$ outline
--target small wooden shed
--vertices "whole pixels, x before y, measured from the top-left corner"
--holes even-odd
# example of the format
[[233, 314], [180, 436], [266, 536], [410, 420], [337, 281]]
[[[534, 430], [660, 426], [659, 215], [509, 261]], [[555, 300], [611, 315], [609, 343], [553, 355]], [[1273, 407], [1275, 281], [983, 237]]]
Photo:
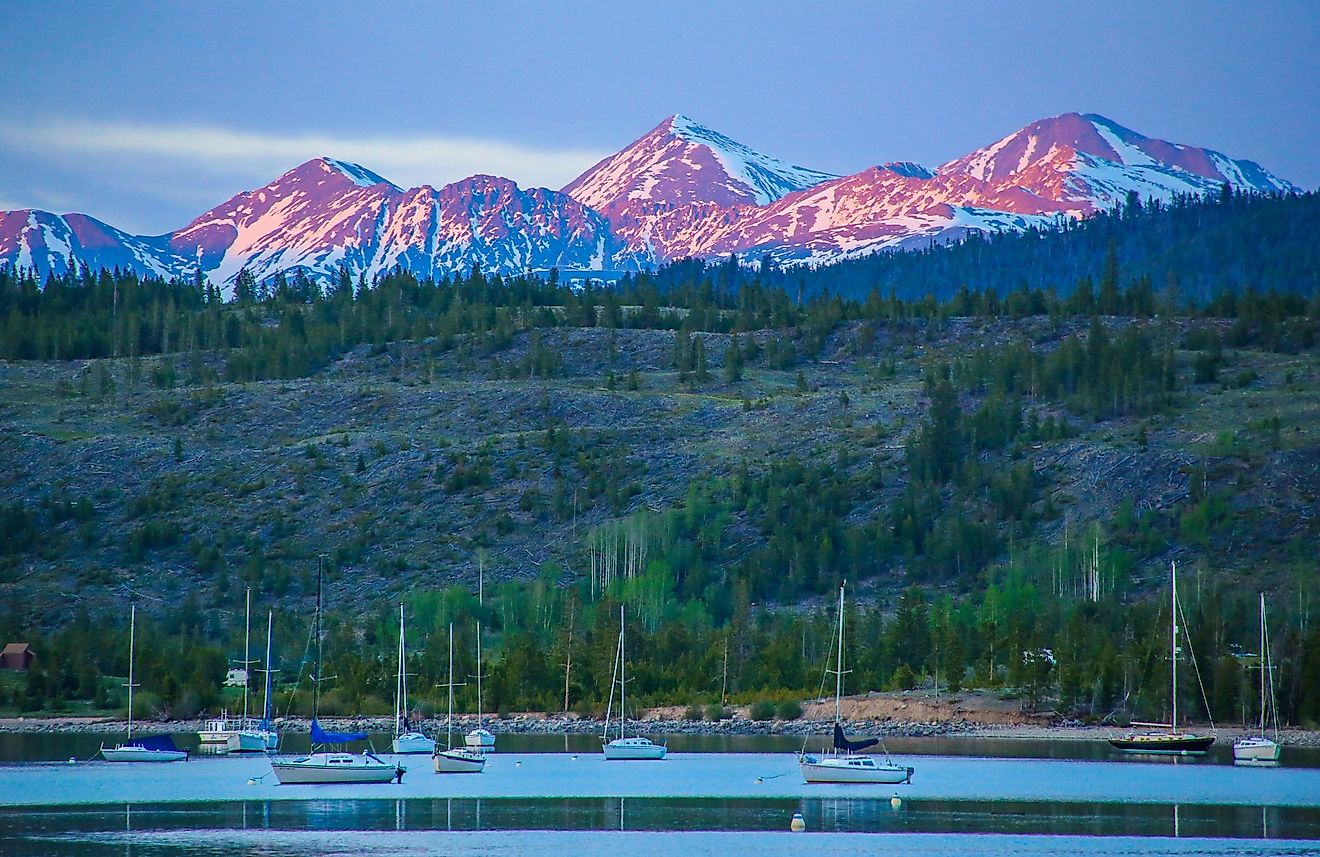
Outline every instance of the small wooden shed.
[[26, 642], [11, 642], [6, 645], [0, 655], [0, 669], [27, 671], [35, 657], [35, 653]]

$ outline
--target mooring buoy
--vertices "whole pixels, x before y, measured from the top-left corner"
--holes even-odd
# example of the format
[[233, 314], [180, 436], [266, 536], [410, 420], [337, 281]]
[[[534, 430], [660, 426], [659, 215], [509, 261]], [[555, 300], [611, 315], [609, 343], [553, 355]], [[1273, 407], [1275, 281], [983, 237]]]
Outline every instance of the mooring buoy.
[[807, 828], [802, 813], [798, 812], [793, 814], [789, 829], [794, 832], [803, 832]]

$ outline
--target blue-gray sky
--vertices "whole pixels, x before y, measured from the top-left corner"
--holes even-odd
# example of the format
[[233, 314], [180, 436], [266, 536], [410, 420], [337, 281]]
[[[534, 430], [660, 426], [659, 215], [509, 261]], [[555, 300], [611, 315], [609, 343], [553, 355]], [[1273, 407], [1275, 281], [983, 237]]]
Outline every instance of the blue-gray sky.
[[1320, 185], [1320, 2], [1204, 3], [986, 3], [728, 2], [437, 3], [323, 0], [313, 3], [165, 3], [8, 0], [0, 4], [0, 32], [5, 33], [0, 92], [0, 206], [86, 212], [132, 232], [157, 233], [176, 228], [236, 192], [263, 184], [289, 167], [322, 153], [360, 162], [401, 185], [442, 184], [477, 171], [506, 175], [524, 185], [560, 186], [601, 156], [625, 145], [674, 112], [682, 112], [763, 152], [810, 167], [843, 174], [891, 159], [937, 164], [995, 140], [1032, 120], [1073, 110], [1100, 113], [1143, 133], [1252, 159], [1307, 189]]

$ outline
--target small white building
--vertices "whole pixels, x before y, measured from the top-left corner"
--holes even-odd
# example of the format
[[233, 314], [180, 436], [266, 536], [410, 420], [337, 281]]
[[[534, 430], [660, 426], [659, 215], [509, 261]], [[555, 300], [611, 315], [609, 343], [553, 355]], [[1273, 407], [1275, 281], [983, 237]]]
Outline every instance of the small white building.
[[248, 681], [248, 670], [241, 668], [229, 668], [224, 684], [226, 687], [242, 687], [246, 685]]

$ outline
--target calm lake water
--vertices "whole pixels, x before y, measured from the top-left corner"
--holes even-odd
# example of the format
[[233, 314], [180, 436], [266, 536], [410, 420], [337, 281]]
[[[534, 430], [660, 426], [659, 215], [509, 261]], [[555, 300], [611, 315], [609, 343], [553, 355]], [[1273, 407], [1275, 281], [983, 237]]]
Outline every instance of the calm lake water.
[[[648, 857], [712, 855], [869, 854], [880, 850], [926, 855], [1053, 854], [1320, 855], [1320, 753], [1289, 749], [1279, 769], [1248, 769], [1225, 764], [1222, 755], [1193, 761], [1115, 755], [1100, 741], [1037, 741], [940, 738], [889, 740], [889, 749], [917, 769], [911, 786], [806, 786], [793, 760], [802, 739], [782, 736], [671, 736], [671, 756], [663, 762], [604, 763], [595, 735], [500, 735], [500, 749], [481, 776], [436, 776], [425, 757], [403, 757], [409, 770], [401, 785], [293, 787], [276, 785], [265, 757], [205, 756], [169, 765], [116, 765], [88, 760], [109, 735], [0, 735], [0, 854], [102, 855], [560, 854], [644, 854]], [[807, 834], [786, 832], [794, 812], [805, 815]]]

